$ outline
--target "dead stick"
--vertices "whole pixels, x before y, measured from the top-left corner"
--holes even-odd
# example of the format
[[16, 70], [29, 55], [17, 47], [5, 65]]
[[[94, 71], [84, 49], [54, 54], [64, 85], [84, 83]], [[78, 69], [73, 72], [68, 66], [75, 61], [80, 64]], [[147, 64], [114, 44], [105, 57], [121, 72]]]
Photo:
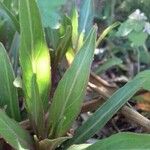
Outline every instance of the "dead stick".
[[[134, 109], [127, 106], [123, 106], [120, 111], [125, 117], [129, 119], [133, 122], [143, 127], [146, 131], [150, 132], [150, 120], [143, 116], [135, 110]], [[112, 93], [110, 95], [110, 85], [109, 87], [108, 84], [103, 84], [107, 82], [105, 81], [106, 82], [101, 82], [104, 80], [102, 79], [98, 76], [93, 73], [92, 74], [90, 78], [89, 86], [90, 87], [97, 92], [102, 96], [105, 98], [109, 98], [117, 89], [115, 90], [111, 90]], [[93, 77], [93, 81], [92, 79]], [[107, 89], [107, 85], [108, 87]], [[102, 86], [99, 86], [100, 85]]]

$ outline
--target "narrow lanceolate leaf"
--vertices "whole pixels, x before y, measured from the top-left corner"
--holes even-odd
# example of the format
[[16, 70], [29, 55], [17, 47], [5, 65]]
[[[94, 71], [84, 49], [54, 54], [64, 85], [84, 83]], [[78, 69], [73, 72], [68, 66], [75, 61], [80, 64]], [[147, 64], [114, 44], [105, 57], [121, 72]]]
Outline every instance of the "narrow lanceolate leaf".
[[150, 141], [149, 143], [150, 135], [148, 134], [143, 134], [127, 133], [121, 133], [117, 134], [103, 140], [101, 140], [90, 146], [85, 149], [88, 150], [109, 150], [107, 149], [112, 150], [148, 150], [150, 146]]
[[19, 10], [20, 22], [21, 36], [20, 57], [20, 62], [22, 70], [23, 76], [24, 89], [25, 93], [27, 107], [31, 106], [31, 94], [32, 88], [31, 90], [32, 78], [33, 74], [36, 74], [39, 91], [41, 99], [42, 99], [43, 107], [46, 112], [46, 109], [48, 105], [48, 96], [50, 84], [50, 60], [49, 51], [47, 47], [45, 39], [39, 12], [37, 5], [35, 0], [20, 0], [19, 3]]
[[[18, 20], [17, 21], [16, 16], [15, 17], [13, 13], [12, 15], [12, 13], [7, 6], [9, 5], [6, 6], [4, 5], [6, 4], [2, 4], [4, 3], [0, 1], [0, 8], [3, 9], [10, 18], [12, 21], [15, 27], [18, 32], [20, 31], [20, 28]], [[10, 3], [10, 1], [8, 2]], [[12, 4], [8, 4], [10, 5]]]
[[44, 132], [45, 131], [44, 124], [44, 112], [41, 98], [39, 94], [39, 91], [36, 79], [36, 75], [34, 74], [32, 78], [31, 91], [32, 95], [31, 93], [31, 108], [28, 108], [33, 111], [30, 112], [31, 118], [31, 122], [32, 120], [33, 127], [37, 136], [40, 138], [40, 137], [44, 138], [45, 137]]
[[93, 1], [91, 0], [83, 0], [81, 3], [81, 5], [79, 17], [79, 33], [83, 32], [81, 33], [86, 34], [84, 33], [88, 32], [89, 29], [91, 29], [94, 15], [93, 10]]
[[67, 131], [77, 115], [79, 113], [82, 101], [83, 100], [89, 76], [91, 63], [93, 59], [93, 54], [95, 47], [95, 37], [96, 37], [95, 33], [95, 29], [93, 29], [90, 33], [83, 46], [76, 55], [73, 62], [71, 66], [66, 72], [60, 82], [54, 94], [53, 100], [50, 108], [49, 115], [49, 127], [51, 131], [50, 133], [50, 137], [55, 138], [63, 135]]
[[72, 16], [71, 20], [72, 26], [72, 44], [74, 49], [78, 48], [77, 47], [78, 39], [78, 12], [76, 7], [75, 6], [72, 10]]
[[5, 49], [1, 43], [0, 45], [0, 107], [2, 108], [6, 106], [6, 111], [9, 116], [17, 120], [18, 121], [20, 120], [20, 116], [18, 100], [18, 96], [17, 91], [13, 84], [14, 78], [15, 80], [13, 70], [8, 57]]
[[17, 122], [16, 122], [11, 119], [1, 110], [0, 111], [0, 136], [9, 144], [15, 149], [18, 150], [33, 150], [33, 141], [29, 134], [28, 133], [28, 132], [21, 128]]
[[142, 72], [136, 76], [133, 80], [129, 82], [124, 86], [114, 93], [111, 98], [106, 101], [88, 120], [80, 127], [76, 130], [74, 137], [68, 141], [67, 145], [70, 145], [74, 143], [80, 143], [84, 142], [91, 137], [99, 130], [103, 128], [104, 126], [119, 109], [135, 94], [139, 89], [143, 87], [145, 83], [149, 81], [150, 74], [150, 70]]
[[56, 63], [60, 62], [64, 56], [66, 52], [67, 51], [69, 46], [71, 42], [71, 28], [72, 27], [68, 26], [67, 25], [66, 32], [60, 40], [60, 42], [56, 50]]

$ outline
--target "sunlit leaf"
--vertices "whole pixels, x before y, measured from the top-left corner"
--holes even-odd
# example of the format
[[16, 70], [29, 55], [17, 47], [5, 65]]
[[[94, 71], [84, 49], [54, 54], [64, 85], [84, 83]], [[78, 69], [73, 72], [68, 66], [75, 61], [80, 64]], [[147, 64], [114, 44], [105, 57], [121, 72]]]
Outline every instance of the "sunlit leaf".
[[72, 24], [72, 40], [73, 48], [76, 49], [78, 41], [78, 15], [77, 8], [74, 7], [72, 11], [72, 16], [71, 20]]
[[6, 111], [9, 116], [19, 121], [20, 119], [19, 104], [17, 91], [13, 84], [14, 79], [15, 79], [13, 70], [8, 57], [5, 49], [1, 43], [0, 45], [0, 106], [1, 108], [5, 106], [6, 106]]
[[40, 97], [42, 100], [44, 110], [46, 111], [46, 110], [48, 106], [48, 96], [50, 88], [50, 60], [49, 51], [47, 47], [42, 26], [41, 19], [40, 21], [40, 16], [37, 5], [35, 1], [36, 0], [21, 0], [20, 2], [19, 11], [21, 31], [21, 36], [20, 57], [20, 62], [22, 70], [23, 76], [23, 82], [26, 100], [27, 107], [30, 107], [31, 103], [31, 99], [32, 91], [31, 87], [33, 74], [36, 74], [38, 87], [39, 89]]
[[49, 115], [49, 123], [48, 127], [50, 128], [50, 137], [58, 137], [63, 135], [70, 127], [75, 118], [79, 112], [80, 110], [81, 104], [83, 100], [89, 76], [91, 63], [93, 59], [93, 55], [95, 47], [95, 40], [96, 36], [95, 34], [95, 30], [92, 30], [90, 33], [83, 46], [76, 55], [73, 62], [72, 63], [71, 67], [68, 69], [59, 83], [57, 88], [54, 94], [53, 100], [50, 108]]
[[84, 149], [91, 145], [92, 144], [81, 144], [79, 145], [73, 145], [66, 150], [86, 150]]

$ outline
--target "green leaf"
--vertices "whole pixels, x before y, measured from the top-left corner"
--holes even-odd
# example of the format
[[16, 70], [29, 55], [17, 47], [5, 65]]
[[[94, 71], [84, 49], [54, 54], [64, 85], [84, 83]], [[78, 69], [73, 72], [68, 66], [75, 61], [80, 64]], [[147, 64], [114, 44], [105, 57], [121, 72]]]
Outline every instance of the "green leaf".
[[81, 144], [79, 145], [73, 145], [66, 150], [86, 150], [84, 149], [91, 145], [92, 144]]
[[94, 14], [93, 9], [93, 1], [91, 0], [82, 0], [81, 2], [81, 6], [79, 16], [79, 33], [83, 32], [81, 33], [85, 34], [86, 32], [88, 33], [92, 26]]
[[10, 9], [6, 7], [3, 3], [3, 2], [0, 1], [0, 8], [4, 10], [6, 14], [7, 14], [12, 21], [17, 31], [19, 32], [20, 30], [19, 22], [18, 21], [14, 15], [15, 14], [11, 14], [13, 13], [9, 10]]
[[72, 29], [71, 25], [71, 21], [69, 17], [65, 15], [63, 18], [63, 21], [59, 30], [59, 42], [56, 49], [55, 53], [56, 57], [55, 55], [55, 62], [53, 63], [57, 63], [56, 64], [61, 61], [68, 49], [71, 44]]
[[140, 47], [138, 46], [143, 46], [145, 44], [147, 37], [148, 39], [148, 34], [142, 31], [143, 32], [133, 32], [135, 31], [131, 32], [128, 36], [129, 40], [132, 42], [133, 46]]
[[150, 146], [150, 135], [148, 134], [143, 134], [127, 133], [119, 133], [117, 134], [116, 134], [110, 137], [103, 140], [101, 140], [90, 146], [85, 149], [88, 150], [109, 150], [107, 149], [112, 150], [146, 150], [146, 149], [148, 150]]
[[74, 143], [80, 143], [84, 142], [91, 137], [99, 130], [103, 128], [104, 126], [119, 109], [135, 94], [138, 90], [142, 88], [145, 83], [149, 81], [150, 71], [149, 69], [148, 71], [144, 71], [138, 74], [133, 80], [129, 82], [117, 91], [98, 109], [84, 124], [76, 130], [74, 137], [68, 141], [69, 142], [65, 145], [70, 145]]
[[4, 41], [2, 42], [5, 43], [7, 42], [6, 46], [7, 44], [7, 47], [5, 48], [10, 49], [10, 46], [13, 39], [13, 37], [16, 31], [15, 27], [11, 19], [8, 15], [5, 10], [1, 8], [1, 5], [0, 8], [0, 41]]
[[59, 145], [68, 139], [70, 138], [68, 137], [59, 137], [61, 138], [53, 139], [46, 139], [42, 140], [37, 144], [40, 146], [37, 146], [41, 149], [39, 150], [53, 150], [57, 148], [59, 146], [61, 146]]
[[77, 9], [75, 6], [72, 10], [72, 15], [71, 19], [72, 27], [72, 40], [73, 48], [76, 49], [78, 41], [78, 14]]
[[40, 97], [42, 100], [44, 110], [46, 111], [48, 106], [48, 96], [50, 88], [50, 61], [49, 50], [46, 44], [45, 37], [44, 39], [44, 34], [40, 17], [39, 11], [36, 3], [35, 0], [20, 0], [19, 12], [20, 20], [21, 36], [20, 57], [20, 62], [22, 70], [23, 76], [23, 82], [26, 101], [27, 107], [30, 107], [31, 103], [31, 99], [32, 91], [31, 87], [33, 74], [36, 74], [38, 87], [39, 89]]
[[95, 40], [96, 36], [95, 34], [95, 30], [93, 29], [90, 33], [83, 46], [76, 55], [72, 64], [70, 68], [68, 69], [59, 83], [57, 88], [54, 94], [53, 100], [50, 108], [49, 115], [48, 123], [49, 122], [48, 126], [51, 132], [49, 137], [55, 138], [64, 135], [66, 132], [70, 127], [75, 118], [78, 114], [83, 100], [89, 76], [91, 63], [93, 59], [93, 55], [95, 47]]
[[13, 67], [13, 69], [15, 73], [15, 75], [17, 75], [17, 71], [19, 66], [19, 48], [20, 38], [18, 32], [16, 32], [13, 39], [10, 49], [10, 56]]
[[56, 50], [56, 60], [55, 60], [57, 63], [61, 61], [68, 49], [71, 42], [71, 26], [68, 26], [66, 29], [66, 33], [64, 35], [60, 40], [60, 42]]
[[3, 0], [3, 3], [10, 11], [12, 2], [11, 0]]
[[61, 19], [59, 11], [62, 5], [64, 5], [66, 0], [45, 0], [43, 3], [43, 0], [37, 0], [37, 1], [40, 11], [42, 18], [42, 20], [44, 27], [50, 27], [54, 29], [55, 29], [59, 28], [60, 24], [60, 19]]
[[105, 63], [101, 65], [97, 68], [96, 73], [99, 74], [106, 71], [107, 70], [111, 67], [121, 64], [122, 64], [122, 60], [116, 57], [115, 57], [108, 59]]
[[31, 91], [32, 95], [31, 96], [31, 104], [29, 110], [31, 110], [33, 111], [30, 111], [30, 115], [33, 127], [37, 136], [40, 137], [40, 135], [43, 139], [45, 137], [44, 130], [45, 132], [44, 123], [44, 111], [41, 98], [39, 94], [39, 91], [36, 79], [36, 75], [34, 74], [32, 78]]
[[59, 37], [60, 39], [59, 34], [59, 29], [52, 29], [49, 27], [47, 28], [46, 29], [46, 38], [48, 42], [46, 43], [50, 43], [52, 49], [55, 51], [58, 46], [59, 42]]
[[144, 78], [144, 75], [146, 79], [147, 78], [146, 82], [143, 84], [142, 88], [146, 90], [150, 91], [150, 83], [149, 85], [150, 81], [150, 78], [148, 78], [149, 72], [148, 70], [147, 72], [145, 71], [146, 72], [145, 75], [143, 70], [143, 74], [141, 74]]
[[33, 140], [30, 136], [27, 131], [23, 130], [19, 125], [18, 123], [11, 119], [1, 110], [0, 111], [0, 136], [5, 139], [5, 141], [11, 145], [11, 146], [17, 150], [32, 150], [33, 148]]
[[14, 74], [10, 61], [8, 57], [5, 49], [1, 43], [0, 44], [0, 107], [5, 107], [6, 105], [6, 111], [9, 116], [17, 120], [18, 122], [20, 119], [20, 114], [19, 109], [18, 96], [17, 91], [13, 84], [14, 78], [15, 80]]
[[120, 36], [125, 37], [123, 36], [128, 36], [128, 33], [129, 35], [132, 31], [141, 32], [143, 31], [145, 22], [141, 21], [142, 20], [139, 21], [131, 19], [126, 20], [128, 21], [123, 22], [120, 26], [118, 30], [117, 35]]

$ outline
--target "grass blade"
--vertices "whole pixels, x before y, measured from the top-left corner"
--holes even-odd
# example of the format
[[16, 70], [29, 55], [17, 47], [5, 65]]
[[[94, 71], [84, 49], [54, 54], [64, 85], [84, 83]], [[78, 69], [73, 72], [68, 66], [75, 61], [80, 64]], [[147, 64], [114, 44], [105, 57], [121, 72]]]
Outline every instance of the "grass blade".
[[1, 110], [0, 111], [0, 136], [6, 140], [6, 142], [10, 144], [11, 146], [17, 150], [33, 150], [33, 141], [31, 137], [30, 136], [27, 131], [23, 130], [16, 122], [12, 120]]
[[1, 43], [0, 45], [0, 107], [2, 107], [7, 106], [6, 111], [8, 115], [18, 121], [20, 120], [20, 114], [19, 109], [18, 96], [17, 91], [13, 84], [14, 79], [15, 81], [14, 73], [5, 49]]
[[93, 21], [94, 14], [93, 9], [93, 1], [91, 0], [83, 0], [81, 3], [81, 5], [79, 17], [79, 33], [83, 33], [84, 34], [88, 33], [89, 29], [91, 29]]
[[56, 138], [63, 135], [69, 128], [72, 123], [79, 112], [80, 110], [81, 105], [85, 92], [89, 76], [91, 63], [93, 59], [93, 55], [95, 47], [95, 39], [96, 41], [95, 29], [93, 29], [90, 33], [83, 46], [79, 51], [75, 57], [73, 62], [71, 66], [66, 72], [60, 82], [54, 94], [53, 100], [50, 108], [49, 115], [49, 126], [48, 126], [51, 130], [50, 134], [52, 138]]
[[104, 126], [119, 109], [134, 95], [137, 91], [143, 87], [145, 83], [149, 81], [150, 71], [148, 70], [149, 71], [144, 71], [137, 75], [133, 80], [129, 82], [124, 86], [114, 93], [111, 98], [106, 101], [88, 120], [80, 127], [76, 130], [74, 137], [68, 141], [67, 145], [70, 145], [74, 143], [80, 143], [84, 142], [91, 137], [99, 130], [103, 128]]

